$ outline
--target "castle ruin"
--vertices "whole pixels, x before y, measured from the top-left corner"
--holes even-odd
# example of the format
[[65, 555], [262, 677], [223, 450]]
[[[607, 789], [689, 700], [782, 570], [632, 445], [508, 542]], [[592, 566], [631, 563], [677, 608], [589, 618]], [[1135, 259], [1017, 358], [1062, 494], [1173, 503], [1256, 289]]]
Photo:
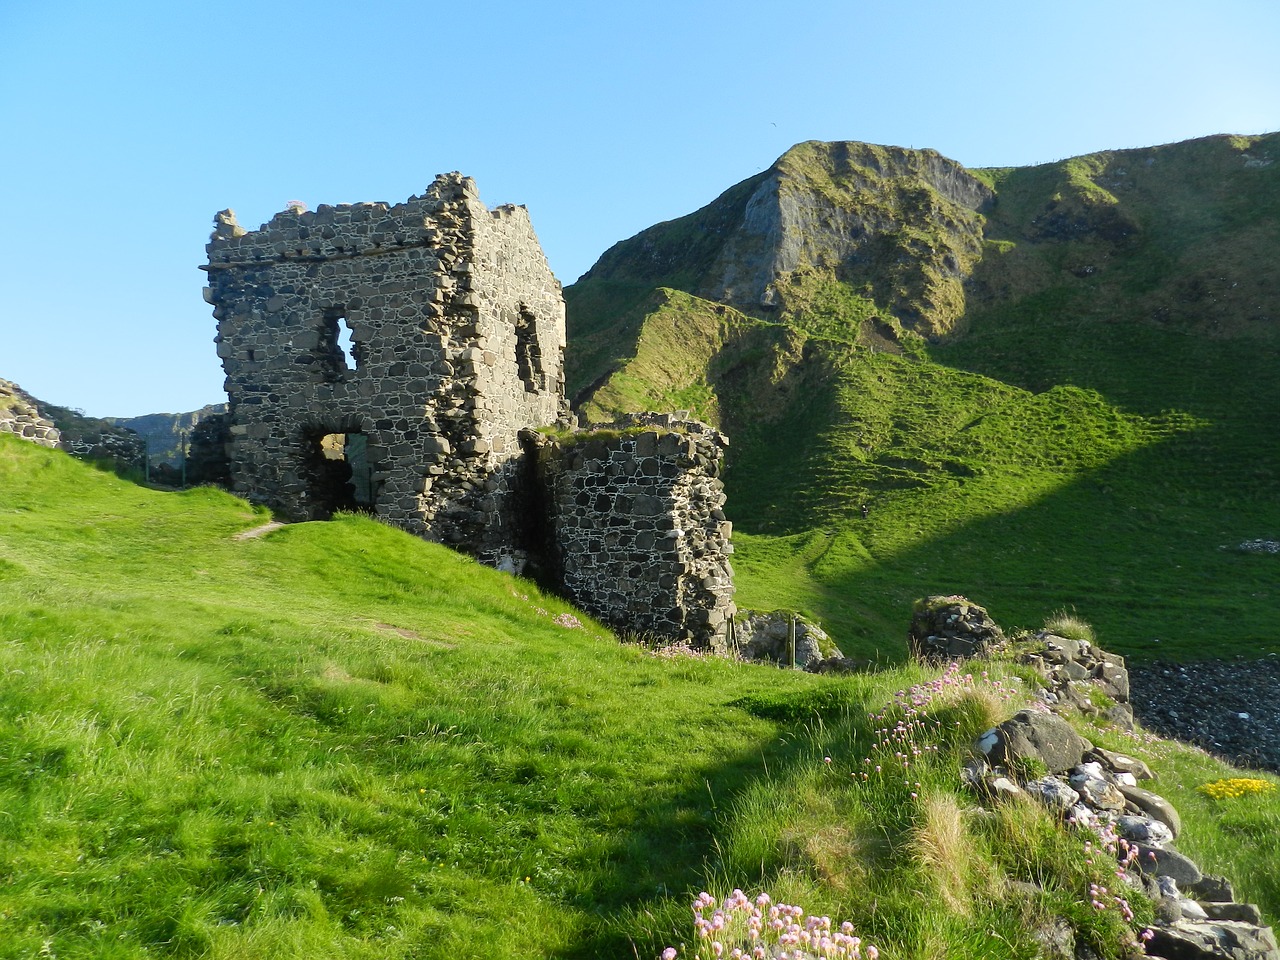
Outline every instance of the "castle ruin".
[[721, 645], [733, 612], [730, 552], [719, 471], [724, 439], [706, 426], [656, 418], [631, 423], [605, 447], [539, 441], [538, 428], [571, 426], [563, 379], [564, 300], [522, 206], [485, 207], [471, 179], [455, 173], [438, 177], [425, 194], [393, 206], [376, 203], [286, 209], [256, 231], [243, 230], [230, 210], [217, 214], [208, 252], [206, 299], [214, 308], [228, 400], [228, 456], [233, 490], [291, 520], [326, 519], [339, 510], [364, 510], [417, 535], [458, 548], [502, 569], [521, 570], [532, 553], [572, 599], [616, 628], [707, 645]]
[[560, 285], [551, 273], [524, 208], [505, 205], [490, 212], [479, 200], [473, 181], [454, 173], [438, 178], [425, 194], [392, 207], [377, 203], [285, 210], [256, 232], [244, 232], [229, 210], [219, 214], [208, 250], [209, 301], [213, 303], [231, 413], [230, 459], [233, 488], [292, 520], [325, 519], [338, 509], [365, 509], [419, 536], [465, 548], [487, 562], [503, 563], [520, 538], [513, 501], [519, 486], [519, 429], [554, 424], [567, 413], [563, 387], [564, 307]]

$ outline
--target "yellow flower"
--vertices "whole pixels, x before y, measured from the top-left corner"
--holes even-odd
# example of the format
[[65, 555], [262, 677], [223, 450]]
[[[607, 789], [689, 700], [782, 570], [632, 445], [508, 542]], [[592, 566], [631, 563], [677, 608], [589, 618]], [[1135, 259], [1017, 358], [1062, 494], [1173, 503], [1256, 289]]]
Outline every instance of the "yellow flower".
[[1198, 789], [1215, 800], [1233, 799], [1248, 795], [1268, 792], [1275, 789], [1275, 785], [1268, 781], [1254, 778], [1226, 778], [1200, 785]]

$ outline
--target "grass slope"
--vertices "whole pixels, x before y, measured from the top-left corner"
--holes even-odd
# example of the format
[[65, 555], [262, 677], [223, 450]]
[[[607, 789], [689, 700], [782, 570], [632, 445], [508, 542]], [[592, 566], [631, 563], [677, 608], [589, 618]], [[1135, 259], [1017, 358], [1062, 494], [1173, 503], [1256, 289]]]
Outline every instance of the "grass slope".
[[[798, 314], [770, 322], [668, 290], [643, 301], [635, 291], [611, 374], [597, 375], [587, 410], [594, 417], [629, 409], [685, 406], [723, 426], [734, 440], [725, 477], [735, 526], [740, 607], [793, 606], [821, 619], [847, 652], [892, 658], [904, 651], [891, 637], [913, 598], [924, 591], [968, 593], [1014, 624], [1032, 625], [1048, 606], [1072, 607], [1099, 626], [1118, 651], [1141, 657], [1255, 656], [1280, 649], [1274, 618], [1276, 558], [1235, 553], [1242, 540], [1280, 537], [1280, 270], [1280, 134], [1257, 138], [1222, 138], [1079, 158], [1037, 168], [977, 172], [997, 193], [984, 225], [984, 255], [966, 289], [961, 338], [925, 345], [873, 311], [851, 286], [811, 272], [799, 276]], [[570, 325], [592, 325], [591, 370], [601, 369], [611, 336], [603, 299], [589, 304], [570, 289]], [[621, 244], [591, 291], [634, 283]]]
[[[267, 518], [241, 501], [208, 488], [170, 494], [144, 489], [50, 451], [0, 436], [0, 810], [0, 958], [352, 958], [656, 956], [664, 944], [690, 940], [687, 900], [699, 888], [751, 887], [844, 918], [893, 957], [1034, 956], [1033, 920], [1062, 916], [1105, 957], [1117, 957], [1126, 928], [1116, 912], [1086, 909], [1088, 883], [1106, 881], [1105, 863], [1089, 864], [1082, 841], [1021, 805], [982, 817], [960, 787], [959, 766], [975, 734], [1019, 705], [1022, 682], [994, 664], [989, 678], [933, 685], [928, 715], [914, 736], [924, 756], [907, 782], [888, 774], [860, 783], [864, 756], [881, 761], [878, 730], [898, 690], [935, 679], [917, 666], [840, 679], [694, 659], [657, 657], [617, 639], [529, 585], [361, 517], [289, 526], [256, 539], [235, 539]], [[1270, 839], [1280, 824], [1280, 791], [1257, 799], [1212, 801], [1194, 787], [1231, 771], [1193, 750], [1095, 729], [1089, 736], [1150, 759], [1185, 816], [1187, 849], [1274, 916], [1280, 911], [1280, 863]]]

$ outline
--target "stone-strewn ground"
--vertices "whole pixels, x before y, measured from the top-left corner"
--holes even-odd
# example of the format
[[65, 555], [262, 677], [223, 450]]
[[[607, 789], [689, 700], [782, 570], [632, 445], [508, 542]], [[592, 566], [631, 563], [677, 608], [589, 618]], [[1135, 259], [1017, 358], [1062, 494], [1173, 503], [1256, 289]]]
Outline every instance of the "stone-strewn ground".
[[1280, 772], [1280, 657], [1274, 654], [1259, 660], [1216, 660], [1192, 664], [1130, 663], [1131, 702], [1138, 721], [1155, 732], [1195, 744], [1238, 765]]

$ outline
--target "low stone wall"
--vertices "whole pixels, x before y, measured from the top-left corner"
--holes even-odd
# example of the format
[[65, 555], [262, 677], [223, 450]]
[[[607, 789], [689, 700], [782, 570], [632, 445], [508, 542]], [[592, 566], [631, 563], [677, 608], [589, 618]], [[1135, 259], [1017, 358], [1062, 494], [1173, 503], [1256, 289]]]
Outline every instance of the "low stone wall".
[[0, 433], [11, 433], [37, 444], [48, 447], [58, 447], [61, 439], [60, 432], [52, 421], [41, 415], [36, 400], [15, 384], [6, 380], [0, 380]]
[[558, 441], [527, 431], [523, 437], [534, 455], [549, 524], [547, 549], [554, 575], [572, 600], [608, 624], [625, 632], [724, 650], [733, 606], [731, 524], [725, 519], [723, 486], [719, 476], [726, 437], [704, 423], [663, 415], [639, 415]]
[[117, 466], [141, 470], [145, 462], [145, 443], [133, 430], [116, 426], [105, 420], [85, 416], [78, 411], [47, 403], [34, 397], [10, 381], [0, 379], [0, 432], [11, 433], [43, 446], [61, 449], [80, 459], [111, 462]]

